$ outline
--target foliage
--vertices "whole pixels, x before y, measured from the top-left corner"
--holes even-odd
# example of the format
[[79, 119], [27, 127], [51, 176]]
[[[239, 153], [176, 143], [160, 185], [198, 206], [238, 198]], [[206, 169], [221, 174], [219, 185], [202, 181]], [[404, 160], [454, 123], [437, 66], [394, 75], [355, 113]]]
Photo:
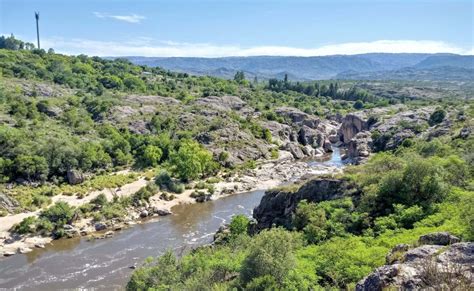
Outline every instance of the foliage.
[[175, 172], [181, 179], [186, 181], [200, 177], [200, 176], [209, 174], [213, 172], [217, 167], [215, 162], [213, 161], [211, 153], [205, 149], [198, 143], [192, 140], [185, 140], [180, 143], [179, 148], [177, 152], [172, 154], [171, 159]]

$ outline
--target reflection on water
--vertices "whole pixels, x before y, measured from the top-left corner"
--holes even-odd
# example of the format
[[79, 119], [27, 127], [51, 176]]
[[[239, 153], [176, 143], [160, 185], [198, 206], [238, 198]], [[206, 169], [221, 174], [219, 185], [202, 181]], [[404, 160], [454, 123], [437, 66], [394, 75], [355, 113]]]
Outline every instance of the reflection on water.
[[[0, 261], [0, 288], [16, 288], [24, 290], [50, 290], [78, 288], [92, 288], [106, 290], [119, 290], [123, 289], [132, 271], [129, 267], [136, 264], [140, 264], [148, 256], [158, 256], [171, 248], [179, 254], [194, 247], [211, 242], [214, 234], [220, 225], [229, 221], [233, 215], [240, 214], [251, 215], [253, 209], [260, 201], [265, 191], [255, 191], [246, 193], [224, 197], [215, 201], [200, 204], [180, 205], [173, 208], [174, 215], [160, 218], [156, 221], [135, 226], [117, 233], [113, 238], [101, 240], [88, 241], [84, 238], [58, 240], [42, 249], [37, 249], [25, 255], [17, 255]], [[313, 167], [324, 166], [343, 166], [339, 149], [334, 147], [334, 153], [323, 160], [309, 162]]]

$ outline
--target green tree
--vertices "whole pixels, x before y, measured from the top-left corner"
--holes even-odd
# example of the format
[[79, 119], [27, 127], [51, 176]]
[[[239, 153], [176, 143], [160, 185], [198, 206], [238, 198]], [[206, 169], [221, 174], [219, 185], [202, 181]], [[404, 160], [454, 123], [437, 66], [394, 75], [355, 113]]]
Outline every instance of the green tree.
[[248, 217], [244, 215], [240, 214], [233, 217], [229, 226], [232, 235], [237, 235], [246, 234], [247, 232], [250, 221]]
[[191, 140], [183, 140], [180, 144], [178, 151], [171, 155], [171, 163], [174, 167], [175, 173], [183, 180], [190, 180], [195, 179], [203, 175], [208, 174], [215, 170], [217, 166], [212, 158], [212, 154], [207, 150], [203, 148], [200, 144], [195, 141]]
[[48, 165], [46, 160], [44, 157], [33, 155], [20, 155], [15, 159], [14, 164], [16, 169], [17, 175], [21, 176], [30, 181], [35, 180], [44, 181], [47, 179], [48, 171]]
[[240, 277], [244, 285], [260, 277], [269, 276], [273, 277], [278, 285], [282, 287], [286, 278], [292, 269], [296, 267], [295, 249], [301, 245], [301, 239], [299, 235], [286, 231], [280, 228], [273, 228], [275, 229], [265, 230], [254, 237], [252, 244], [249, 249], [249, 252], [242, 265]]
[[151, 145], [147, 145], [144, 151], [143, 157], [145, 164], [145, 165], [154, 167], [157, 166], [163, 154], [162, 150], [159, 147]]
[[240, 84], [243, 84], [245, 80], [245, 75], [243, 71], [237, 71], [235, 75], [234, 76], [234, 81], [235, 81]]

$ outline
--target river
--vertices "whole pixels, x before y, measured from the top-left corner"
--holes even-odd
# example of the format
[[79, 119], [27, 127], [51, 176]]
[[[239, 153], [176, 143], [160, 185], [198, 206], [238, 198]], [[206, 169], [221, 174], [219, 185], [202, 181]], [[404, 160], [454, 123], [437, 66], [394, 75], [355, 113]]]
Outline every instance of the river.
[[[246, 193], [227, 196], [210, 202], [185, 205], [180, 205], [173, 208], [173, 215], [160, 218], [151, 222], [137, 225], [116, 233], [113, 238], [91, 241], [83, 238], [55, 240], [43, 249], [36, 249], [29, 253], [22, 255], [17, 255], [0, 260], [0, 288], [24, 290], [46, 290], [94, 288], [96, 290], [123, 290], [133, 270], [129, 267], [140, 263], [149, 256], [157, 256], [170, 249], [175, 250], [178, 254], [191, 248], [211, 242], [216, 231], [223, 223], [229, 222], [232, 216], [238, 214], [251, 215], [253, 210], [259, 203], [264, 193], [263, 189]], [[325, 160], [308, 162], [311, 166], [316, 167], [320, 165], [342, 166], [339, 149], [335, 148], [334, 153]]]

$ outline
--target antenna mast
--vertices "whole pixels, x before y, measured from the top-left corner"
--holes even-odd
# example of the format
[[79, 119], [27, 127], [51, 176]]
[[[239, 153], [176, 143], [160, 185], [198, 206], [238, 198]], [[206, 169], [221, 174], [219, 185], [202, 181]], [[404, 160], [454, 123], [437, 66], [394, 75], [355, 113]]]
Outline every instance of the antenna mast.
[[35, 12], [36, 25], [37, 35], [37, 46], [39, 50], [40, 48], [40, 44], [39, 27], [39, 12]]

